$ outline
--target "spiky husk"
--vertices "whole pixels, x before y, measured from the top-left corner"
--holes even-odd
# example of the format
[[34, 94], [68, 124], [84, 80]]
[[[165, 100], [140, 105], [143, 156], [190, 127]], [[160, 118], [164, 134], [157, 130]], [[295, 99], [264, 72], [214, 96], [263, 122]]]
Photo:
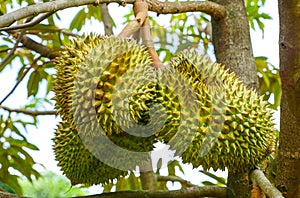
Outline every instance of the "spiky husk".
[[[73, 184], [78, 183], [84, 183], [91, 184], [102, 183], [117, 177], [119, 172], [122, 176], [125, 172], [115, 171], [114, 167], [110, 169], [106, 166], [100, 167], [96, 170], [103, 171], [108, 175], [102, 174], [100, 178], [93, 175], [90, 179], [90, 174], [84, 174], [84, 172], [90, 173], [87, 169], [81, 170], [80, 165], [93, 168], [94, 164], [102, 164], [98, 159], [88, 160], [90, 157], [90, 153], [83, 149], [70, 149], [76, 145], [71, 142], [58, 137], [69, 132], [66, 138], [70, 138], [71, 134], [77, 138], [81, 138], [84, 144], [89, 144], [87, 147], [95, 154], [106, 146], [95, 142], [100, 136], [107, 135], [114, 144], [124, 149], [136, 152], [146, 152], [152, 150], [155, 139], [155, 135], [151, 134], [146, 134], [142, 137], [138, 137], [143, 133], [135, 128], [136, 123], [128, 119], [129, 115], [125, 102], [127, 98], [137, 84], [146, 82], [152, 79], [153, 69], [150, 65], [151, 61], [146, 50], [134, 41], [129, 41], [112, 37], [105, 37], [91, 35], [75, 39], [70, 45], [66, 46], [66, 50], [58, 60], [56, 79], [54, 85], [54, 91], [56, 95], [54, 99], [56, 102], [55, 106], [64, 123], [69, 123], [69, 127], [62, 130], [57, 130], [55, 140], [54, 150], [56, 157], [63, 171]], [[82, 159], [77, 162], [66, 159], [71, 155], [80, 155]], [[127, 133], [126, 129], [131, 129], [136, 136]], [[127, 156], [123, 161], [128, 161], [134, 156]], [[71, 147], [65, 152], [63, 152], [63, 147]], [[127, 166], [135, 168], [136, 164], [132, 164]], [[121, 159], [115, 163], [123, 163]], [[122, 124], [122, 120], [127, 121]], [[115, 173], [109, 173], [110, 170]]]
[[[247, 90], [243, 83], [232, 73], [228, 72], [225, 68], [194, 52], [186, 51], [180, 53], [172, 59], [168, 67], [157, 70], [150, 66], [151, 60], [146, 50], [135, 42], [109, 37], [88, 36], [74, 41], [59, 60], [57, 78], [55, 82], [56, 102], [56, 107], [64, 122], [70, 123], [68, 128], [76, 129], [76, 133], [72, 130], [72, 135], [91, 138], [106, 135], [119, 147], [138, 152], [150, 151], [157, 140], [163, 141], [171, 146], [185, 163], [191, 163], [195, 167], [202, 165], [204, 169], [223, 169], [228, 168], [233, 171], [249, 170], [253, 165], [257, 165], [270, 154], [275, 138], [271, 113], [266, 102], [252, 90]], [[63, 130], [57, 130], [54, 150], [60, 164], [64, 164], [63, 171], [70, 175], [69, 165], [63, 157], [71, 154], [62, 152], [62, 141], [58, 137]], [[88, 180], [82, 175], [76, 179], [76, 183]], [[96, 146], [92, 146], [91, 150], [97, 153]], [[103, 181], [95, 179], [92, 183], [100, 183]], [[78, 149], [71, 152], [77, 155]], [[112, 179], [110, 175], [104, 181]], [[74, 168], [72, 172], [81, 171]], [[99, 144], [100, 149], [106, 146]], [[84, 158], [84, 162], [91, 163]], [[126, 156], [130, 158], [135, 156]]]
[[79, 136], [77, 131], [74, 127], [70, 126], [68, 122], [62, 120], [59, 124], [55, 133], [54, 142], [54, 150], [56, 155], [56, 159], [63, 172], [70, 180], [72, 185], [80, 184], [91, 185], [101, 183], [107, 183], [121, 176], [125, 176], [129, 173], [126, 171], [122, 171], [111, 167], [103, 163], [94, 156], [87, 148], [82, 142]]
[[230, 73], [224, 67], [210, 61], [194, 52], [182, 52], [177, 57], [172, 60], [172, 66], [194, 81], [198, 80], [203, 83], [202, 91], [197, 93], [200, 104], [199, 130], [188, 149], [182, 155], [183, 162], [189, 162], [195, 167], [201, 166], [205, 169], [213, 168], [214, 170], [219, 169], [225, 170], [225, 166], [232, 171], [246, 171], [259, 164], [270, 154], [275, 142], [275, 131], [272, 117], [272, 113], [267, 102], [252, 89], [248, 90], [239, 78], [235, 77], [234, 73]]
[[[233, 73], [229, 73], [224, 67], [218, 64], [210, 62], [208, 58], [200, 55], [193, 51], [185, 51], [180, 53], [170, 61], [170, 69], [162, 70], [161, 78], [157, 82], [164, 81], [164, 76], [172, 76], [167, 73], [181, 73], [192, 87], [192, 92], [197, 95], [197, 107], [191, 110], [197, 111], [197, 115], [193, 115], [189, 112], [179, 108], [180, 101], [172, 104], [174, 98], [174, 93], [165, 90], [156, 85], [157, 91], [150, 94], [134, 95], [131, 101], [132, 104], [131, 113], [137, 122], [142, 122], [147, 121], [149, 108], [153, 103], [161, 103], [168, 115], [164, 126], [159, 132], [158, 139], [170, 144], [171, 148], [180, 153], [184, 163], [190, 163], [195, 167], [202, 165], [204, 169], [212, 168], [215, 170], [228, 168], [232, 171], [239, 171], [248, 170], [262, 161], [270, 154], [275, 142], [275, 131], [273, 127], [272, 114], [266, 101], [253, 90], [247, 90], [245, 86]], [[187, 91], [177, 79], [171, 78], [166, 81], [172, 81], [177, 85], [177, 89], [184, 89], [176, 92], [185, 93]], [[179, 133], [179, 141], [170, 141], [177, 135], [179, 127], [184, 127], [185, 134]], [[190, 115], [183, 119], [182, 115]], [[173, 122], [179, 118], [180, 122]], [[188, 98], [183, 97], [181, 102]], [[173, 120], [170, 115], [175, 115]], [[141, 90], [149, 88], [141, 87]], [[138, 113], [133, 109], [139, 109]], [[158, 113], [162, 111], [162, 109], [158, 109]], [[163, 115], [162, 112], [155, 115]], [[195, 105], [190, 105], [190, 107], [195, 107]], [[181, 149], [184, 149], [183, 154]]]

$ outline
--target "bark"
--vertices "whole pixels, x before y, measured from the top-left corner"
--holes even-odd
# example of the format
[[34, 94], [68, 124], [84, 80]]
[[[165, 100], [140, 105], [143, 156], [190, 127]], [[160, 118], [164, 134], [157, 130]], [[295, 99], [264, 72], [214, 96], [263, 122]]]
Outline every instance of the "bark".
[[280, 49], [279, 47], [280, 59], [280, 71], [282, 82], [282, 92], [280, 124], [279, 152], [278, 153], [277, 164], [276, 185], [281, 189], [287, 192], [286, 197], [300, 197], [300, 2], [296, 0], [279, 0], [280, 36], [279, 41]]
[[280, 191], [271, 184], [269, 180], [265, 177], [264, 173], [260, 170], [256, 169], [257, 170], [253, 170], [250, 174], [251, 181], [252, 181], [254, 185], [258, 185], [260, 188], [264, 193], [266, 195], [269, 197], [283, 198], [283, 197]]
[[147, 163], [143, 164], [140, 165], [140, 178], [143, 190], [156, 190], [157, 188], [157, 182], [155, 173], [153, 171], [152, 163], [150, 155], [149, 156]]
[[47, 115], [57, 115], [57, 112], [53, 110], [45, 111], [27, 110], [29, 109], [14, 109], [4, 106], [0, 105], [0, 109], [1, 108], [9, 112], [21, 113], [24, 114], [32, 116]]
[[[222, 19], [212, 19], [212, 34], [214, 47], [216, 56], [219, 63], [223, 64], [238, 76], [245, 84], [249, 88], [258, 89], [258, 80], [257, 78], [255, 61], [253, 55], [250, 38], [249, 25], [247, 15], [245, 8], [244, 1], [238, 0], [212, 0], [215, 2], [224, 6], [226, 11], [226, 17]], [[230, 170], [228, 170], [228, 187], [233, 189], [236, 193], [236, 197], [241, 197], [243, 198], [250, 197], [250, 189], [248, 179], [248, 173], [244, 172], [238, 172], [234, 173]]]
[[[179, 190], [170, 191], [166, 190], [146, 191], [145, 190], [141, 191], [120, 191], [112, 193], [106, 193], [95, 195], [85, 196], [83, 197], [94, 198], [113, 198], [117, 197], [128, 198], [185, 198], [206, 197], [214, 197], [223, 198], [227, 197], [227, 192], [231, 192], [226, 187], [212, 186], [205, 186], [201, 187], [197, 187], [187, 188]], [[234, 197], [231, 193], [229, 197]]]
[[[42, 13], [53, 12], [64, 9], [68, 8], [75, 7], [92, 4], [96, 5], [106, 3], [118, 3], [124, 5], [127, 3], [133, 4], [136, 0], [71, 0], [57, 0], [55, 1], [40, 3], [21, 8], [10, 13], [5, 14], [0, 17], [0, 28], [9, 26], [15, 22], [22, 19], [29, 17], [35, 16]], [[147, 2], [149, 5], [149, 11], [153, 11], [159, 14], [184, 13], [182, 12], [193, 12], [198, 11], [206, 13], [210, 15], [214, 18], [220, 18], [224, 17], [224, 7], [212, 2], [201, 1], [179, 2], [160, 2], [156, 0], [148, 0]]]
[[113, 35], [113, 30], [112, 19], [109, 13], [109, 12], [108, 8], [106, 4], [101, 4], [100, 7], [102, 20], [104, 25], [105, 35]]
[[[125, 191], [111, 192], [99, 194], [84, 196], [79, 196], [82, 198], [113, 198], [117, 197], [126, 198], [184, 198], [207, 197], [211, 197], [226, 198], [229, 193], [229, 197], [233, 197], [230, 190], [229, 189], [225, 187], [215, 186], [204, 186], [202, 187], [194, 187], [171, 191], [165, 190], [131, 190]], [[0, 190], [0, 197], [3, 198], [28, 198], [26, 197], [20, 196], [13, 194], [2, 192]]]
[[142, 185], [142, 189], [145, 190], [156, 190], [157, 188], [157, 183], [155, 175], [153, 171], [146, 171], [144, 172], [140, 172], [140, 178]]
[[28, 49], [32, 50], [40, 54], [41, 56], [46, 57], [50, 59], [53, 59], [62, 55], [56, 51], [55, 51], [52, 49], [37, 42], [25, 35], [22, 37], [20, 42]]
[[21, 196], [17, 196], [19, 195], [4, 192], [0, 191], [0, 197], [3, 198], [26, 198], [28, 197]]

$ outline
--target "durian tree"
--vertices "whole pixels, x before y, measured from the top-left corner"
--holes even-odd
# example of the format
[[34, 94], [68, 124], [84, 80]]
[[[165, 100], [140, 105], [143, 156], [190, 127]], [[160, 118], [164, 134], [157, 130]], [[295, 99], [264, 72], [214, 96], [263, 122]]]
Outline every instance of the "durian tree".
[[[62, 118], [56, 129], [53, 147], [58, 164], [72, 184], [92, 185], [101, 183], [107, 193], [95, 196], [102, 197], [192, 197], [198, 196], [237, 197], [250, 197], [250, 182], [252, 187], [251, 192], [280, 197], [281, 193], [268, 181], [258, 167], [272, 173], [277, 171], [269, 165], [276, 163], [277, 151], [276, 132], [273, 126], [271, 108], [277, 109], [281, 95], [279, 72], [269, 64], [264, 57], [253, 57], [248, 25], [252, 28], [258, 27], [263, 31], [264, 25], [262, 20], [271, 18], [259, 9], [266, 2], [253, 0], [240, 1], [236, 0], [182, 2], [89, 0], [29, 1], [1, 1], [0, 29], [1, 33], [0, 72], [11, 65], [17, 75], [17, 83], [1, 101], [1, 157], [0, 184], [18, 194], [22, 194], [17, 177], [8, 170], [12, 167], [30, 180], [32, 176], [39, 177], [39, 173], [32, 166], [36, 163], [24, 148], [38, 150], [36, 146], [29, 143], [20, 128], [37, 124], [37, 117], [44, 115], [57, 115]], [[289, 69], [282, 66], [281, 71], [287, 84], [283, 83], [283, 94], [287, 94], [283, 111], [281, 141], [284, 146], [280, 147], [277, 185], [289, 197], [297, 197], [299, 188], [299, 130], [298, 114], [299, 72], [293, 65], [299, 66], [297, 46], [297, 30], [299, 19], [296, 2], [289, 1], [283, 6], [281, 26], [281, 54], [281, 64], [291, 65]], [[167, 165], [169, 176], [161, 176], [159, 170], [154, 174], [149, 154], [158, 142], [168, 145], [182, 161], [204, 169], [203, 173], [216, 179], [221, 186], [196, 186], [176, 175], [174, 167], [182, 167], [176, 159]], [[27, 80], [27, 94], [31, 101], [20, 110], [4, 105], [23, 79]], [[108, 10], [111, 3], [117, 3], [121, 6], [133, 8], [130, 13], [124, 8], [125, 27], [119, 32], [113, 31], [115, 24], [109, 13], [115, 10]], [[81, 7], [69, 26], [59, 27], [60, 11], [72, 7]], [[98, 20], [103, 26], [102, 35], [90, 33], [84, 29], [89, 20]], [[208, 168], [228, 170], [227, 184], [223, 179], [207, 172]], [[166, 181], [180, 182], [183, 189], [176, 191], [167, 191]], [[171, 14], [169, 28], [159, 24], [161, 15]], [[51, 103], [50, 96], [54, 93], [54, 109], [41, 111], [42, 104]], [[213, 47], [218, 64], [214, 63], [206, 55]], [[294, 17], [294, 25], [285, 32], [289, 17]], [[275, 97], [273, 105], [267, 102], [272, 93]], [[45, 97], [39, 99], [38, 94], [43, 89], [46, 93]], [[140, 171], [139, 178], [133, 171], [137, 165]], [[19, 113], [27, 115], [33, 120], [28, 121], [28, 117], [18, 117]], [[286, 139], [293, 136], [293, 147]], [[288, 34], [291, 41], [286, 41], [284, 34]], [[285, 57], [291, 54], [292, 64]], [[117, 192], [110, 192], [115, 185]], [[46, 89], [40, 85], [46, 82]], [[290, 8], [293, 12], [284, 12]], [[288, 159], [289, 167], [285, 168]]]

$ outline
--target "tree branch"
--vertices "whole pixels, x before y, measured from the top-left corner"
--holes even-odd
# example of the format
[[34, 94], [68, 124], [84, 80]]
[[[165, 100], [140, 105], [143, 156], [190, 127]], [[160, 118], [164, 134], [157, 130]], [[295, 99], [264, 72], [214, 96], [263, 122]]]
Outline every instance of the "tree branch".
[[105, 35], [113, 35], [113, 30], [112, 19], [109, 13], [108, 8], [106, 4], [101, 4], [100, 7], [102, 20], [104, 25]]
[[221, 5], [213, 2], [205, 1], [196, 1], [176, 2], [162, 2], [155, 0], [148, 0], [149, 7], [149, 11], [153, 11], [159, 14], [171, 14], [180, 13], [191, 12], [195, 12], [200, 11], [198, 12], [203, 12], [211, 16], [215, 19], [220, 19], [225, 17], [226, 13], [225, 8]]
[[0, 191], [0, 197], [3, 198], [27, 198], [29, 197], [19, 196], [18, 195], [5, 192]]
[[10, 27], [8, 27], [0, 28], [0, 31], [9, 31], [14, 30], [21, 29], [34, 26], [35, 25], [39, 23], [50, 16], [56, 12], [57, 11], [51, 11], [53, 12], [46, 13], [41, 16], [37, 19], [33, 21], [19, 25], [14, 26]]
[[[73, 1], [65, 0], [57, 0], [54, 1], [36, 4], [24, 7], [12, 12], [0, 16], [0, 27], [6, 27], [21, 19], [36, 15], [41, 13], [52, 12], [68, 8], [81, 6], [90, 4], [116, 3], [126, 3], [133, 4], [135, 0], [71, 0]], [[199, 1], [177, 2], [160, 2], [156, 0], [148, 0], [149, 7], [149, 11], [153, 11], [159, 14], [166, 14], [188, 12], [194, 12], [198, 11], [206, 13], [210, 15], [215, 19], [219, 19], [225, 17], [225, 8], [217, 3], [205, 1]]]
[[25, 32], [24, 30], [22, 31], [21, 31], [17, 38], [13, 48], [9, 51], [9, 52], [3, 59], [0, 63], [0, 66], [4, 65], [10, 58], [14, 53], [16, 50], [20, 41], [21, 41], [23, 36]]
[[213, 186], [204, 186], [202, 187], [195, 187], [187, 188], [179, 190], [168, 191], [166, 190], [162, 190], [144, 191], [146, 190], [138, 191], [131, 190], [127, 191], [120, 191], [100, 194], [87, 196], [82, 196], [82, 198], [113, 198], [117, 197], [128, 198], [185, 198], [206, 197], [213, 197], [224, 198], [226, 197], [226, 193], [229, 193], [230, 197], [234, 197], [232, 193], [229, 189], [225, 187]]
[[53, 51], [48, 47], [41, 44], [37, 42], [25, 35], [23, 35], [20, 41], [24, 46], [25, 47], [38, 53], [43, 57], [45, 57], [51, 59], [61, 56], [61, 54], [57, 53], [53, 53]]
[[43, 115], [56, 115], [56, 111], [37, 111], [33, 110], [19, 109], [12, 109], [8, 107], [4, 106], [0, 106], [0, 108], [1, 108], [7, 111], [11, 112], [22, 113], [28, 115], [34, 116]]
[[150, 154], [149, 154], [147, 159], [149, 159], [144, 163], [139, 165], [140, 171], [140, 180], [142, 185], [142, 189], [145, 190], [155, 190], [157, 189], [157, 185], [156, 176], [154, 172], [153, 171], [152, 162]]
[[258, 169], [256, 169], [252, 171], [251, 170], [250, 177], [253, 183], [259, 186], [264, 193], [266, 195], [269, 197], [283, 198], [283, 197], [280, 191], [272, 185], [268, 179], [267, 179], [262, 171]]
[[152, 65], [155, 69], [164, 68], [164, 66], [159, 57], [154, 47], [154, 43], [152, 38], [150, 26], [150, 21], [148, 17], [147, 17], [141, 29], [141, 32], [143, 43], [146, 46], [149, 53], [152, 59]]
[[37, 56], [37, 58], [33, 60], [33, 62], [30, 67], [26, 68], [24, 72], [21, 77], [17, 82], [10, 92], [4, 97], [5, 98], [1, 100], [0, 105], [2, 105], [4, 101], [6, 101], [8, 97], [12, 94], [21, 82], [28, 73], [29, 71], [37, 62], [41, 57], [40, 55], [38, 58]]
[[118, 37], [121, 38], [126, 38], [136, 33], [138, 30], [144, 23], [148, 16], [148, 4], [144, 1], [138, 1], [138, 0], [134, 3], [133, 8], [135, 16], [135, 19], [134, 19], [128, 23], [127, 24], [119, 34]]

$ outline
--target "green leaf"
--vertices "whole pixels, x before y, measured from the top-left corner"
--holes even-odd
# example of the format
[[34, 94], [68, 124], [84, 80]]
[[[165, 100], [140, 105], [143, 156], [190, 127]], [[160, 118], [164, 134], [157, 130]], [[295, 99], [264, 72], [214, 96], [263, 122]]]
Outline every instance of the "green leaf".
[[207, 171], [200, 170], [198, 171], [214, 179], [221, 184], [226, 185], [226, 179], [222, 177], [217, 176], [214, 174]]
[[112, 182], [110, 182], [106, 184], [102, 184], [103, 189], [104, 188], [103, 192], [110, 192], [114, 185]]
[[180, 161], [175, 160], [173, 161], [172, 162], [168, 164], [168, 172], [170, 176], [174, 176], [176, 175], [175, 172], [175, 167], [178, 167], [180, 171], [184, 174], [184, 171], [181, 166], [179, 162]]
[[137, 178], [133, 172], [130, 172], [130, 174], [127, 180], [128, 180], [129, 185], [129, 189], [135, 190], [139, 190], [142, 189], [141, 184], [141, 183], [138, 177]]
[[7, 192], [12, 194], [16, 194], [16, 192], [14, 190], [4, 183], [3, 184], [0, 180], [0, 191], [2, 191]]
[[214, 186], [215, 184], [209, 181], [203, 181], [202, 184], [206, 186]]
[[21, 195], [22, 195], [22, 189], [19, 183], [18, 182], [18, 176], [14, 175], [10, 175], [9, 177], [5, 177], [5, 178], [0, 177], [0, 181], [5, 181], [5, 184], [13, 190], [16, 194]]
[[255, 57], [256, 67], [257, 65], [257, 71], [259, 74], [260, 93], [264, 96], [264, 100], [269, 100], [271, 94], [274, 94], [274, 102], [271, 106], [271, 108], [275, 109], [275, 111], [280, 104], [281, 96], [282, 89], [281, 91], [281, 81], [278, 68], [276, 68], [267, 61], [267, 57]]
[[32, 72], [28, 81], [27, 88], [27, 93], [28, 97], [32, 95], [34, 96], [36, 95], [38, 91], [39, 83], [41, 79], [40, 73], [36, 70], [33, 72]]
[[86, 17], [85, 8], [84, 8], [80, 10], [73, 19], [71, 23], [69, 28], [70, 30], [75, 29], [77, 29], [79, 31], [81, 30], [83, 25], [84, 25]]
[[35, 151], [39, 150], [38, 147], [30, 143], [25, 140], [21, 140], [12, 138], [13, 137], [10, 137], [6, 138], [7, 142], [8, 140], [10, 144], [18, 147], [24, 147], [28, 148], [32, 150], [37, 150]]
[[40, 33], [55, 33], [60, 31], [60, 28], [54, 25], [46, 24], [37, 24], [37, 25], [30, 27], [26, 28], [27, 32], [31, 34], [39, 34], [40, 36]]

